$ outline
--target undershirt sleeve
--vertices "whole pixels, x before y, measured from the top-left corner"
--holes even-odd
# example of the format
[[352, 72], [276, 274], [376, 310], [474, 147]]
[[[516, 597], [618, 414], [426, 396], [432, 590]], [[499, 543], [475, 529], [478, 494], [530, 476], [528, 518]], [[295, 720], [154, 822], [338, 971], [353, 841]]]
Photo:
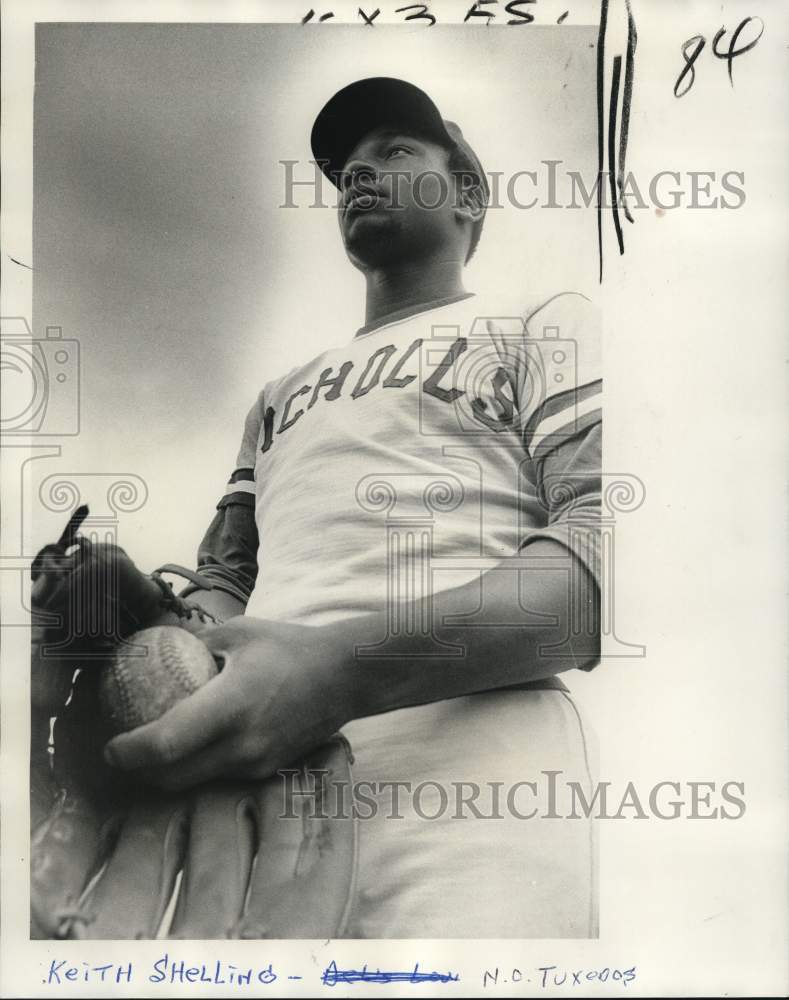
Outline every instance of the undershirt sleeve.
[[[255, 515], [255, 459], [264, 410], [262, 392], [247, 415], [235, 467], [217, 504], [217, 510], [198, 548], [197, 574], [218, 589], [227, 593], [246, 604], [257, 580], [259, 539]], [[183, 592], [185, 597], [199, 589], [194, 585]]]

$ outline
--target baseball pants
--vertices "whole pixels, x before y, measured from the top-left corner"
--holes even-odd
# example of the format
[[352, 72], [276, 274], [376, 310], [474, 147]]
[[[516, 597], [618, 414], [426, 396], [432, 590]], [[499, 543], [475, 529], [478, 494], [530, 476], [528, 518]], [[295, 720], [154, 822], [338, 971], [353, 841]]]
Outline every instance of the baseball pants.
[[358, 826], [358, 872], [345, 936], [352, 938], [588, 938], [597, 937], [597, 850], [595, 824], [583, 804], [591, 802], [596, 770], [595, 738], [570, 695], [562, 690], [500, 690], [399, 710], [350, 723], [344, 730], [354, 752], [353, 777]]

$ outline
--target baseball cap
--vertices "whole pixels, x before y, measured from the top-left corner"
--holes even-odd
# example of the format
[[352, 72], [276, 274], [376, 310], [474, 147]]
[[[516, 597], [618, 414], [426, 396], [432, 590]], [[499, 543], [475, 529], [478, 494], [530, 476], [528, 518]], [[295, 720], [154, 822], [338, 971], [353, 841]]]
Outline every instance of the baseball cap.
[[320, 163], [322, 171], [336, 187], [349, 155], [360, 139], [374, 128], [385, 126], [410, 128], [448, 148], [457, 148], [462, 154], [470, 170], [477, 177], [487, 202], [489, 191], [487, 179], [479, 158], [463, 136], [458, 125], [442, 118], [440, 111], [428, 95], [418, 87], [404, 80], [388, 77], [371, 77], [354, 82], [337, 92], [325, 105], [316, 118], [311, 135], [311, 147], [315, 161]]

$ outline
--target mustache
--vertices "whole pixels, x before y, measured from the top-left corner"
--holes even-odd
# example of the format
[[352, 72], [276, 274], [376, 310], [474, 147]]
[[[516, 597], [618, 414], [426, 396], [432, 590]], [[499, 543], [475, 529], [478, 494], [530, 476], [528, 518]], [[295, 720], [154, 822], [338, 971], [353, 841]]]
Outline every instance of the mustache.
[[342, 212], [344, 216], [351, 207], [357, 207], [363, 209], [372, 207], [385, 195], [385, 191], [372, 173], [358, 173], [353, 175], [343, 188], [342, 204]]

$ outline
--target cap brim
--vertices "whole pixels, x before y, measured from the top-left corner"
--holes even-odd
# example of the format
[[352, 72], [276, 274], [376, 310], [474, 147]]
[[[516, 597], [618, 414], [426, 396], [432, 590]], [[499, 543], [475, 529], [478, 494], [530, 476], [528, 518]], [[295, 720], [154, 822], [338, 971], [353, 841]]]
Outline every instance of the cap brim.
[[359, 141], [373, 129], [386, 126], [411, 128], [428, 138], [449, 146], [455, 144], [445, 126], [438, 108], [424, 91], [414, 85], [400, 79], [385, 77], [373, 77], [354, 82], [337, 92], [326, 104], [316, 118], [311, 135], [311, 147], [315, 161], [319, 163], [324, 174], [336, 185], [350, 154]]

